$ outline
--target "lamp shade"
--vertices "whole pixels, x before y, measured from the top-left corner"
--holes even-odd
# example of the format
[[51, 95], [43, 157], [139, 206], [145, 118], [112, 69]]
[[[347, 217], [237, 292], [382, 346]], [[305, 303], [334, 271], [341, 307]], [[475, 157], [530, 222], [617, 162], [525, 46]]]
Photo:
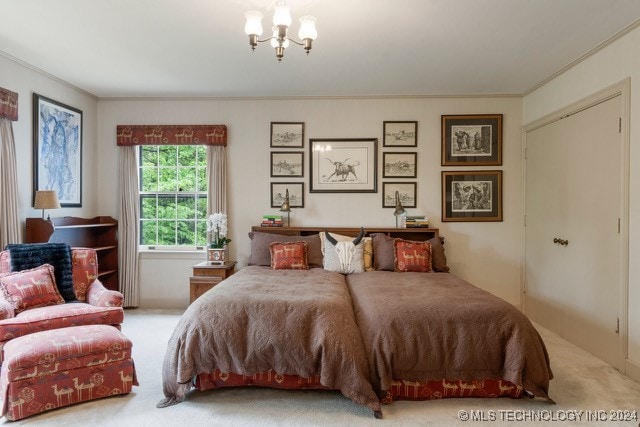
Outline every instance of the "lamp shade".
[[259, 36], [262, 35], [263, 30], [262, 26], [261, 21], [263, 14], [257, 11], [249, 11], [244, 14], [247, 20], [245, 27], [245, 33], [248, 35], [255, 35]]
[[280, 25], [284, 25], [288, 27], [291, 25], [292, 19], [290, 12], [288, 7], [283, 5], [277, 5], [275, 9], [273, 20], [273, 24], [277, 26]]
[[300, 28], [298, 33], [298, 37], [302, 40], [307, 39], [315, 40], [317, 37], [317, 31], [315, 27], [316, 18], [310, 15], [306, 15], [299, 18], [300, 24]]
[[35, 209], [57, 209], [61, 208], [57, 194], [57, 190], [43, 190], [39, 191], [36, 191], [34, 206]]
[[286, 189], [285, 199], [280, 208], [279, 211], [284, 212], [289, 212], [291, 211], [289, 195], [288, 189]]
[[401, 215], [405, 213], [405, 209], [402, 204], [400, 200], [399, 193], [397, 190], [395, 193], [396, 204], [395, 208], [394, 215], [397, 216]]

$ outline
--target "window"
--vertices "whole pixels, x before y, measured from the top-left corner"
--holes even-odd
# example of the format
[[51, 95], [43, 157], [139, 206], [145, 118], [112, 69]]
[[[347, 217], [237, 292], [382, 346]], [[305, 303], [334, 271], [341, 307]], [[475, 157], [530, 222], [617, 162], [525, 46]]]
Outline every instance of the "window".
[[206, 240], [207, 192], [206, 169], [206, 146], [187, 145], [149, 146], [139, 146], [140, 208], [140, 245], [145, 246], [169, 246], [188, 247], [205, 246]]

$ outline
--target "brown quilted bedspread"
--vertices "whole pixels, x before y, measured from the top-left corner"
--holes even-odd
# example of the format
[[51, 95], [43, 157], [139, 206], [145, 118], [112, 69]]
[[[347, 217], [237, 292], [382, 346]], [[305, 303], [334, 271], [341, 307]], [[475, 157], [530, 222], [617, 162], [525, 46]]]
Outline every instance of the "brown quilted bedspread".
[[343, 275], [317, 268], [309, 270], [273, 270], [267, 267], [250, 266], [244, 268], [200, 297], [186, 310], [169, 341], [163, 365], [163, 387], [166, 398], [157, 405], [161, 407], [180, 402], [191, 386], [192, 377], [200, 373], [209, 373], [216, 370], [246, 375], [272, 370], [278, 373], [306, 377], [319, 374], [321, 385], [340, 391], [354, 402], [365, 405], [376, 411], [380, 411], [380, 404], [369, 382], [368, 366], [360, 334], [356, 325], [349, 293]]
[[400, 273], [376, 271], [346, 276], [352, 296], [357, 323], [361, 331], [372, 377], [371, 382], [377, 391], [389, 391], [393, 379], [424, 381], [444, 379], [503, 379], [518, 385], [537, 396], [547, 397], [549, 381], [553, 376], [549, 364], [549, 357], [542, 339], [526, 316], [507, 302], [448, 273]]

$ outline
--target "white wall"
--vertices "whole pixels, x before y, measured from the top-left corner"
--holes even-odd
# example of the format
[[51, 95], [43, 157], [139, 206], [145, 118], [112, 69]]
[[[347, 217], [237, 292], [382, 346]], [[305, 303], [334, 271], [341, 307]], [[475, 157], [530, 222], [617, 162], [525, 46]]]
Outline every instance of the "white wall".
[[[629, 223], [629, 303], [628, 332], [629, 340], [627, 373], [640, 381], [640, 311], [637, 307], [640, 300], [640, 263], [636, 262], [640, 257], [640, 116], [637, 111], [640, 100], [640, 32], [640, 27], [583, 61], [530, 94], [523, 98], [523, 121], [525, 125], [609, 86], [631, 77], [630, 156]], [[599, 171], [604, 174], [609, 171]]]
[[42, 211], [32, 209], [33, 166], [32, 107], [32, 94], [37, 93], [83, 111], [83, 134], [82, 149], [83, 171], [83, 191], [81, 208], [65, 208], [48, 212], [52, 217], [69, 216], [91, 217], [99, 214], [96, 208], [97, 193], [96, 188], [99, 177], [95, 172], [97, 139], [97, 99], [43, 74], [0, 55], [0, 87], [19, 93], [19, 120], [13, 123], [17, 162], [19, 187], [19, 217], [22, 221], [24, 234], [24, 218], [29, 217], [41, 217]]
[[[292, 225], [376, 226], [391, 227], [395, 225], [392, 209], [381, 209], [381, 176], [382, 129], [384, 120], [418, 120], [418, 184], [417, 209], [409, 209], [410, 213], [422, 213], [428, 216], [446, 239], [446, 248], [452, 272], [516, 305], [520, 303], [521, 230], [522, 220], [521, 171], [521, 98], [492, 98], [322, 99], [250, 100], [99, 100], [100, 123], [97, 173], [99, 177], [99, 211], [103, 214], [118, 216], [117, 172], [118, 154], [115, 142], [116, 124], [227, 124], [229, 133], [229, 202], [231, 249], [232, 256], [244, 266], [249, 254], [249, 240], [247, 236], [250, 226], [258, 224], [263, 214], [278, 212], [269, 206], [270, 121], [305, 121], [305, 178], [296, 180], [305, 183], [305, 209], [294, 209], [291, 216]], [[441, 210], [440, 115], [457, 113], [504, 113], [503, 154], [504, 185], [503, 189], [504, 221], [500, 223], [440, 223]], [[371, 137], [379, 139], [378, 194], [309, 194], [308, 138], [328, 138]], [[204, 259], [204, 254], [170, 259], [167, 255], [144, 254], [141, 260], [141, 307], [184, 307], [188, 302], [188, 279], [191, 265]], [[467, 170], [471, 168], [447, 168], [447, 170]]]

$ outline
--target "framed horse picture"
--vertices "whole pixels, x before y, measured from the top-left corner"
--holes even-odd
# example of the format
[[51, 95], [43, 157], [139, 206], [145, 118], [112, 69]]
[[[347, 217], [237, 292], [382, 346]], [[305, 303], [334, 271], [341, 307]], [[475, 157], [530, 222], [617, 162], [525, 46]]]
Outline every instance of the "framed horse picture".
[[490, 166], [502, 165], [502, 114], [486, 114], [482, 115], [441, 115], [441, 135], [442, 139], [441, 166]]

